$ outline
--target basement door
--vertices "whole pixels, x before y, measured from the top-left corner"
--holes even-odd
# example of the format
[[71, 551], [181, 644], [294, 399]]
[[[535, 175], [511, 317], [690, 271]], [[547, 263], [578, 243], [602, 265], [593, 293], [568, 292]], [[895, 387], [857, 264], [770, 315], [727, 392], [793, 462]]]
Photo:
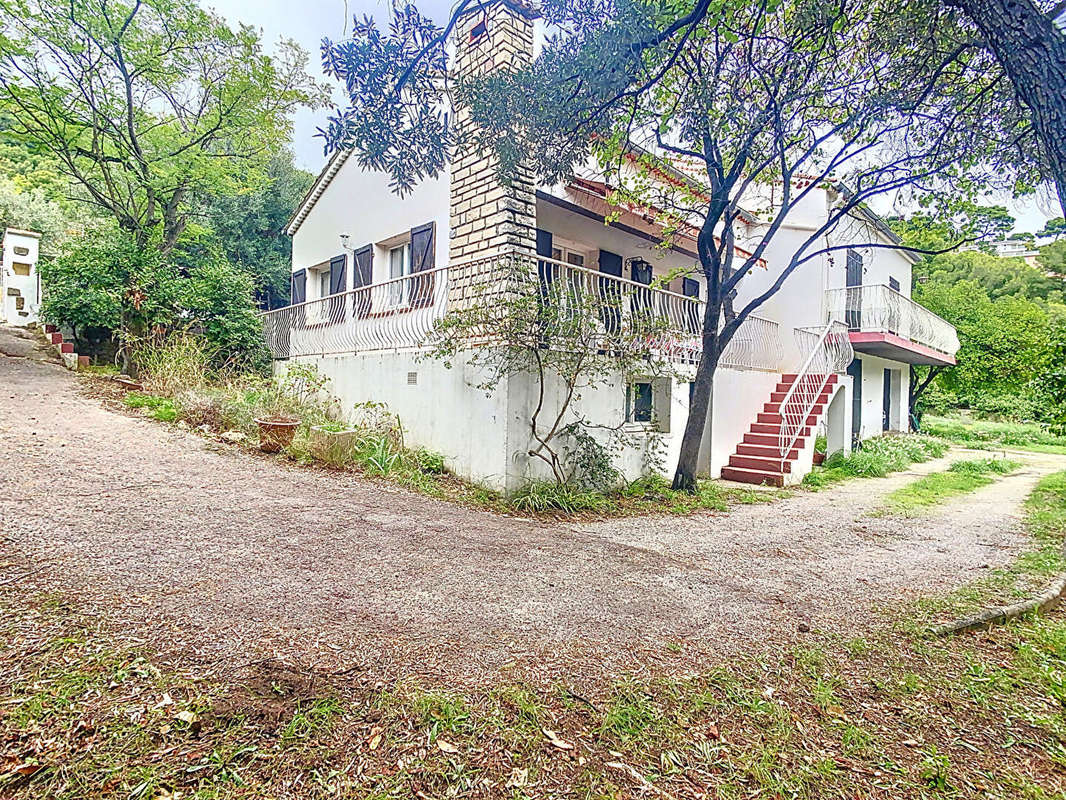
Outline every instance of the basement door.
[[892, 392], [893, 370], [889, 369], [884, 369], [883, 374], [883, 416], [882, 431], [889, 431], [891, 424], [892, 398]]
[[847, 368], [847, 374], [853, 378], [852, 384], [853, 388], [852, 399], [852, 446], [856, 447], [860, 440], [862, 412], [862, 362], [856, 357]]

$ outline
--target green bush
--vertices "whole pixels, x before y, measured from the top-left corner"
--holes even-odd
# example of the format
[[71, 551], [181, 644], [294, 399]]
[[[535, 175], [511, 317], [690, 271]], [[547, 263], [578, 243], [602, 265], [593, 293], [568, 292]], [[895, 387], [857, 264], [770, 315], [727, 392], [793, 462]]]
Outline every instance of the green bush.
[[70, 327], [81, 352], [94, 343], [115, 343], [124, 347], [143, 345], [144, 339], [160, 330], [188, 331], [204, 338], [214, 368], [262, 371], [269, 365], [254, 299], [252, 280], [223, 259], [210, 253], [201, 254], [197, 260], [186, 264], [180, 249], [164, 260], [154, 248], [139, 249], [129, 235], [112, 225], [100, 225], [66, 241], [59, 256], [41, 264], [41, 279], [44, 290], [41, 311], [43, 320]]
[[574, 513], [582, 511], [603, 511], [609, 504], [608, 500], [602, 493], [559, 484], [553, 481], [532, 481], [520, 488], [510, 499], [510, 505], [517, 511], [528, 513], [539, 513], [558, 509], [567, 513]]

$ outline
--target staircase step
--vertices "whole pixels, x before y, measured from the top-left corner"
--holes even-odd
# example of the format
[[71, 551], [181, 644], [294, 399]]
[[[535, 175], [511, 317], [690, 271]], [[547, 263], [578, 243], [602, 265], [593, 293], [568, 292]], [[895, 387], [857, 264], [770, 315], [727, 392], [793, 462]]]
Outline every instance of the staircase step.
[[[746, 446], [771, 447], [777, 452], [780, 445], [779, 434], [745, 433], [742, 444]], [[796, 443], [796, 447], [802, 447], [807, 437], [802, 436], [797, 438]]]
[[784, 487], [784, 476], [779, 473], [770, 473], [727, 466], [722, 468], [721, 475], [722, 479], [757, 485], [767, 485], [779, 487]]
[[[779, 413], [781, 404], [780, 402], [769, 402], [764, 404], [763, 413]], [[816, 403], [811, 409], [811, 415], [820, 415], [825, 407], [825, 403]], [[795, 409], [797, 413], [799, 409]]]
[[740, 455], [732, 455], [729, 460], [729, 466], [743, 469], [747, 469], [772, 473], [787, 473], [791, 472], [791, 462], [787, 460], [783, 461], [773, 458], [762, 458]]
[[58, 332], [49, 333], [51, 344], [61, 344], [64, 340], [62, 334]]
[[[780, 414], [775, 412], [771, 413], [766, 412], [762, 412], [757, 415], [757, 424], [768, 424], [781, 426], [782, 418]], [[819, 412], [816, 411], [807, 417], [805, 424], [809, 426], [817, 425]]]
[[[737, 455], [774, 459], [780, 459], [780, 445], [774, 436], [775, 441], [770, 444], [756, 444], [744, 442], [738, 444], [736, 451]], [[795, 448], [785, 457], [789, 460], [794, 460], [798, 458], [799, 448]], [[746, 434], [745, 439], [749, 436], [755, 436], [752, 434]]]
[[[756, 434], [770, 434], [776, 436], [780, 433], [781, 426], [780, 421], [776, 423], [768, 423], [754, 422], [750, 427], [750, 432]], [[809, 426], [800, 430], [798, 434], [801, 437], [809, 436], [810, 430]]]
[[[771, 393], [771, 398], [770, 402], [774, 403], [778, 403], [782, 402], [787, 394], [787, 390], [783, 391], [775, 391]], [[827, 389], [822, 392], [818, 398], [818, 403], [827, 403], [830, 397], [830, 393]]]

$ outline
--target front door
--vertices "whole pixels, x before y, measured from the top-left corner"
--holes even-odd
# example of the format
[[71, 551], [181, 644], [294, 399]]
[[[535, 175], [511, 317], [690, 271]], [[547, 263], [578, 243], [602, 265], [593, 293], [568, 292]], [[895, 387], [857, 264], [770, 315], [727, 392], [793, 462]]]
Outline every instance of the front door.
[[859, 287], [863, 285], [863, 260], [861, 255], [854, 250], [848, 249], [846, 263], [846, 286], [849, 290], [846, 294], [846, 302], [845, 321], [848, 326], [849, 330], [861, 330], [862, 324], [862, 291]]
[[893, 371], [889, 369], [885, 369], [883, 375], [883, 423], [882, 427], [883, 431], [889, 431], [891, 424], [891, 413], [892, 385]]
[[854, 448], [860, 442], [862, 407], [862, 362], [856, 357], [847, 368], [847, 374], [852, 377], [853, 390], [852, 399], [852, 444]]

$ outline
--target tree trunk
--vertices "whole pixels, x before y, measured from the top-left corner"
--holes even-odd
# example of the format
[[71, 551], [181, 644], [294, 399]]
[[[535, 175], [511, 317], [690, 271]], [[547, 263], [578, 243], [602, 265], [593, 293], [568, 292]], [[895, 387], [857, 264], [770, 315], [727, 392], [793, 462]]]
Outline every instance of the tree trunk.
[[699, 453], [707, 420], [718, 356], [713, 354], [705, 347], [697, 368], [687, 422], [681, 445], [678, 463], [672, 485], [672, 489], [694, 493], [696, 488], [696, 475]]
[[1019, 98], [1030, 112], [1034, 133], [1041, 148], [1048, 176], [1055, 184], [1060, 204], [1066, 214], [1066, 33], [1057, 28], [1052, 18], [1041, 11], [1032, 0], [948, 0], [951, 4], [963, 11], [977, 27], [1009, 78]]
[[934, 378], [942, 372], [944, 368], [943, 366], [930, 367], [923, 381], [919, 382], [915, 369], [912, 366], [910, 373], [908, 407], [912, 430], [918, 431], [920, 419], [915, 410], [917, 401], [928, 387], [930, 386]]

